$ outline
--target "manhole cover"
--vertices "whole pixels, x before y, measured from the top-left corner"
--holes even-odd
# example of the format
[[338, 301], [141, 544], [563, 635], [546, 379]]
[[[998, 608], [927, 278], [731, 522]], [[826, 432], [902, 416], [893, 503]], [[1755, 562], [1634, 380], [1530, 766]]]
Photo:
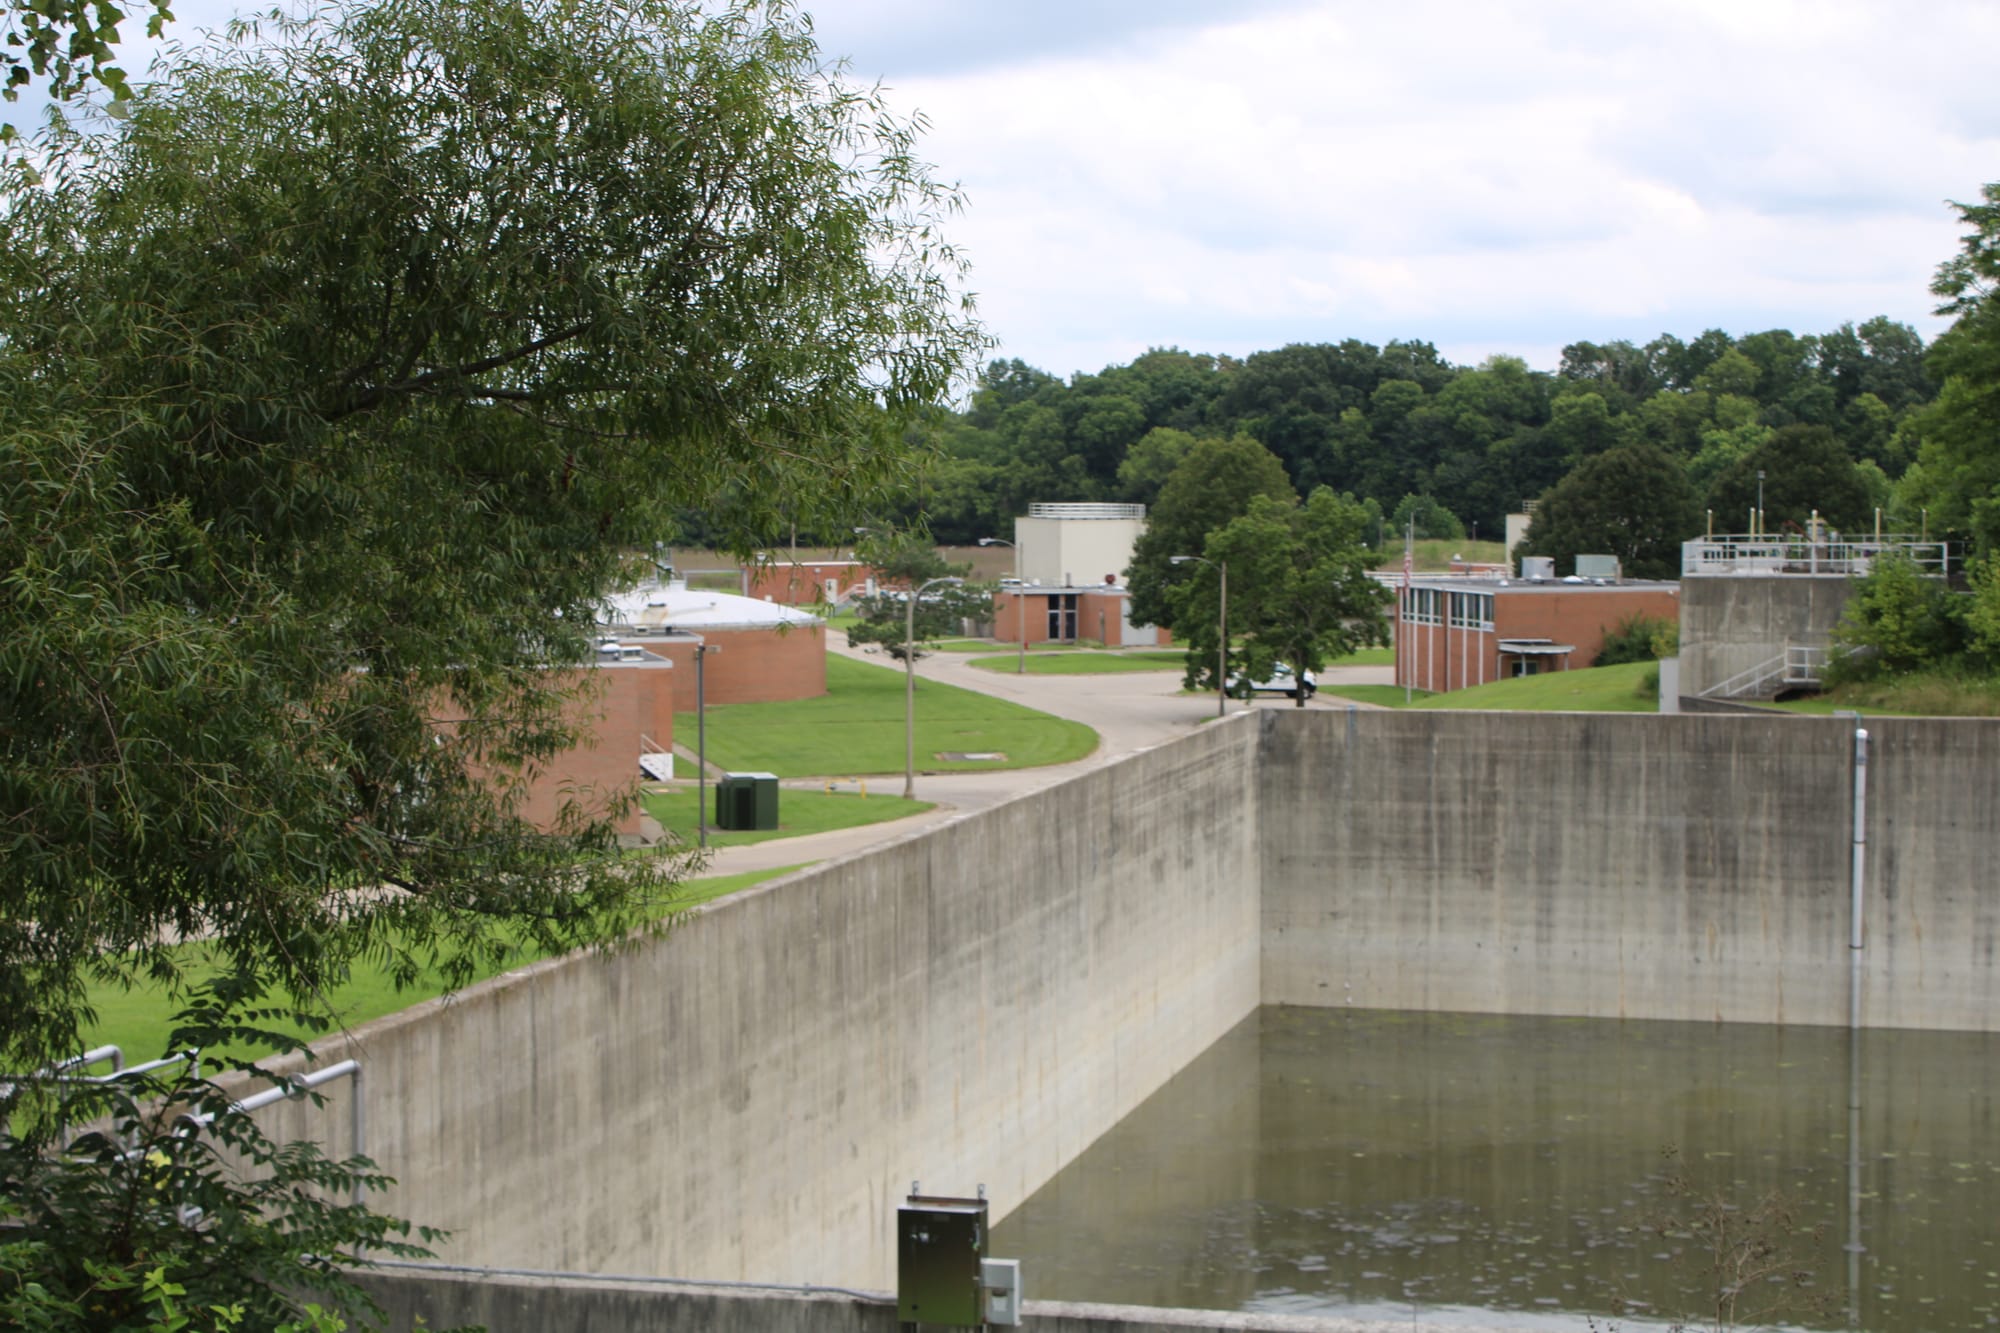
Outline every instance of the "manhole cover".
[[1008, 758], [1004, 752], [963, 752], [947, 751], [936, 753], [935, 757], [941, 761], [964, 762], [1003, 762]]

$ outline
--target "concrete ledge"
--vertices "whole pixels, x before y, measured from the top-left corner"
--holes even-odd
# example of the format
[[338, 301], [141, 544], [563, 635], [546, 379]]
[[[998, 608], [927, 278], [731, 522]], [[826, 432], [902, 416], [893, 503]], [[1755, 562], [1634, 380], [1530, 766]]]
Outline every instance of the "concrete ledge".
[[[901, 1333], [893, 1294], [883, 1292], [786, 1291], [557, 1274], [528, 1275], [399, 1269], [368, 1274], [361, 1280], [389, 1314], [387, 1328], [397, 1333], [423, 1326], [432, 1330], [479, 1323], [490, 1333], [659, 1333], [684, 1329], [708, 1333]], [[1506, 1333], [1501, 1325], [1423, 1320], [1372, 1321], [1030, 1300], [1024, 1303], [1022, 1333], [1407, 1333], [1414, 1327], [1429, 1333]]]

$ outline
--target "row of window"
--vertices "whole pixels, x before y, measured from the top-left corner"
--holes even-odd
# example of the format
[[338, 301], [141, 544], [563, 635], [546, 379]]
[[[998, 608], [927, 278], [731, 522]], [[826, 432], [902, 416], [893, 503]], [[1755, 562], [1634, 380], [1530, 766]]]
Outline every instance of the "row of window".
[[1404, 595], [1402, 615], [1403, 622], [1422, 625], [1438, 625], [1446, 623], [1446, 617], [1453, 628], [1493, 630], [1494, 594], [1451, 591], [1429, 588], [1412, 588]]

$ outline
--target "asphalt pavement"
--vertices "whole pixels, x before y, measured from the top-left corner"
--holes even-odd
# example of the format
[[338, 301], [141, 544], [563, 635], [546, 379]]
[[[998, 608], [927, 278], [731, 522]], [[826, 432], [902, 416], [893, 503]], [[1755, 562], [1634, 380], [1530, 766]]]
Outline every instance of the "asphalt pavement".
[[[980, 772], [917, 773], [916, 798], [936, 803], [932, 810], [908, 818], [819, 834], [714, 850], [708, 874], [733, 874], [836, 858], [906, 836], [959, 815], [994, 805], [1176, 738], [1217, 716], [1217, 696], [1183, 692], [1179, 669], [1092, 675], [1044, 675], [985, 670], [971, 666], [972, 654], [936, 652], [919, 660], [916, 671], [921, 679], [942, 681], [1088, 725], [1099, 734], [1099, 746], [1087, 757], [1067, 764]], [[1319, 674], [1321, 683], [1392, 684], [1392, 668], [1384, 666], [1331, 667]], [[845, 634], [833, 629], [827, 636], [830, 652], [894, 667], [893, 658], [846, 647]], [[900, 773], [869, 778], [869, 792], [900, 796], [904, 779]], [[1295, 707], [1293, 700], [1281, 698], [1226, 702], [1230, 714], [1251, 708]], [[1348, 700], [1321, 696], [1307, 702], [1310, 708], [1348, 708]]]

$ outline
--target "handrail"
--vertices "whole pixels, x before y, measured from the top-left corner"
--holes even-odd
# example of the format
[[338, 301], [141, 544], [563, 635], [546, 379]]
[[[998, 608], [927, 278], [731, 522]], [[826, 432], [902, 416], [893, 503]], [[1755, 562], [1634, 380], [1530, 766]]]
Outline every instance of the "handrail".
[[[282, 1077], [274, 1086], [230, 1104], [231, 1112], [248, 1114], [285, 1100], [297, 1100], [313, 1089], [340, 1078], [351, 1078], [350, 1098], [351, 1122], [351, 1156], [365, 1156], [365, 1132], [362, 1067], [357, 1060], [350, 1058], [306, 1074]], [[175, 1123], [205, 1128], [213, 1123], [213, 1112], [188, 1112], [179, 1117]], [[365, 1186], [358, 1178], [353, 1187], [353, 1201], [358, 1206], [364, 1202]]]
[[1822, 669], [1842, 652], [1837, 649], [1815, 645], [1787, 643], [1783, 651], [1701, 691], [1698, 697], [1729, 699], [1761, 694], [1763, 687], [1773, 680], [1780, 680], [1787, 685], [1820, 685]]
[[1837, 575], [1865, 574], [1882, 556], [1897, 555], [1911, 560], [1919, 569], [1949, 575], [1949, 544], [1907, 534], [1884, 535], [1878, 538], [1760, 534], [1711, 536], [1682, 543], [1682, 577], [1736, 574]]

